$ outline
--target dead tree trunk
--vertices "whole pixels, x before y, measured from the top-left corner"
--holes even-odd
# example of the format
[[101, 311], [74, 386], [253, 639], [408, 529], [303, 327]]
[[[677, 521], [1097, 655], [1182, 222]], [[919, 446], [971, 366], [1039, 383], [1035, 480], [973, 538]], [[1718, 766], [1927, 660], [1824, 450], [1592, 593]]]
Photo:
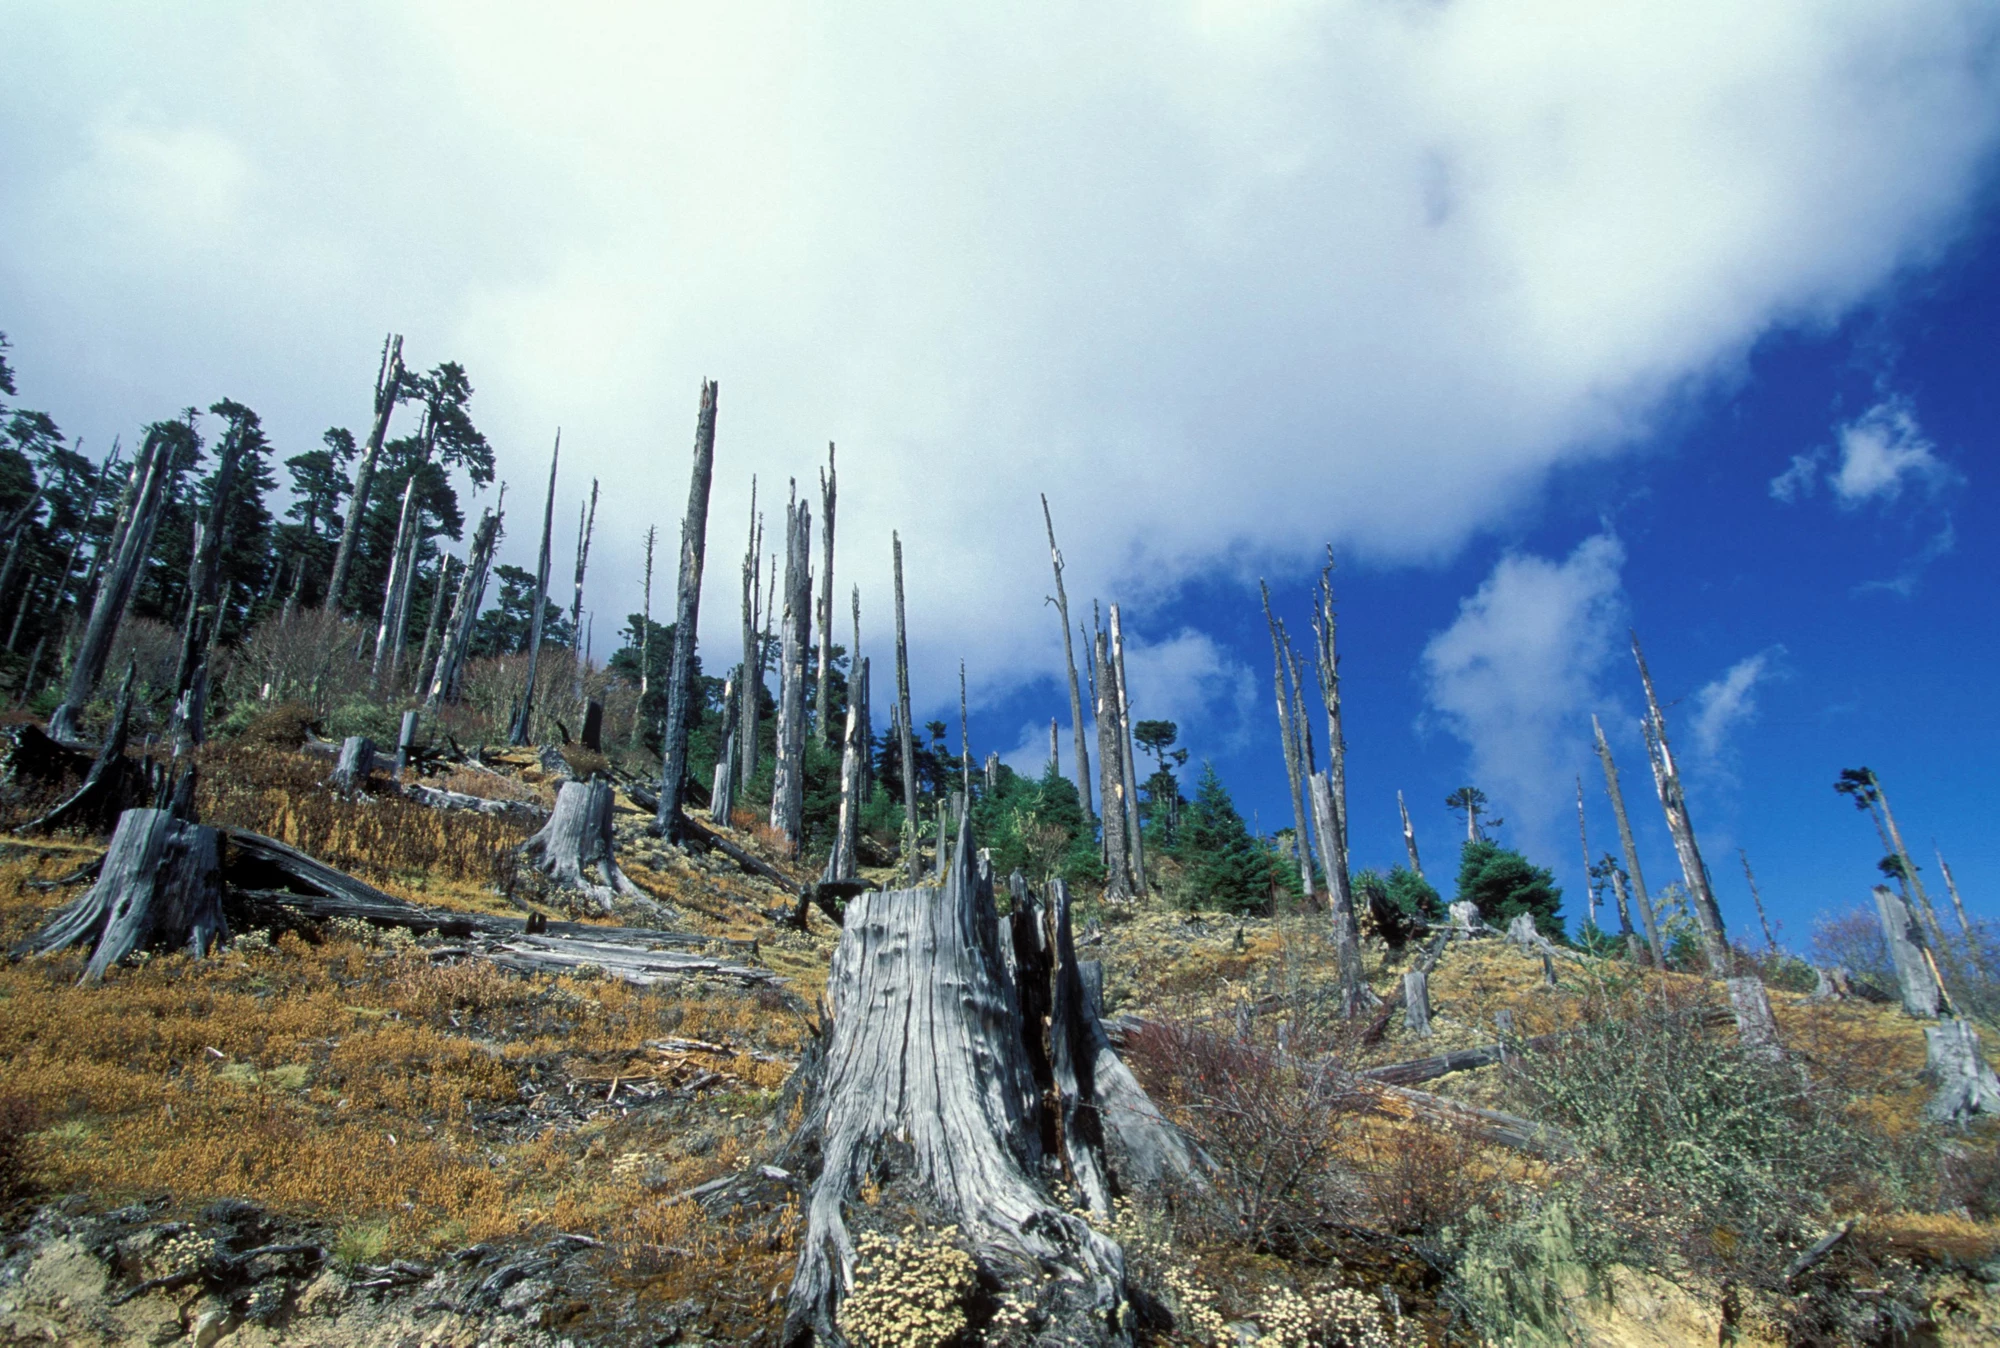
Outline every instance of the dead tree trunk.
[[1869, 776], [1889, 837], [1909, 885], [1934, 936], [1941, 941], [1943, 937], [1942, 927], [1922, 883], [1916, 867], [1904, 843], [1878, 776], [1871, 769]]
[[1929, 1019], [1938, 1016], [1942, 999], [1942, 989], [1925, 951], [1922, 934], [1908, 906], [1901, 897], [1884, 885], [1875, 885], [1873, 892], [1884, 936], [1897, 977], [1904, 1011], [1914, 1017]]
[[409, 767], [416, 750], [417, 733], [421, 714], [415, 710], [407, 710], [402, 713], [399, 729], [394, 769], [395, 778], [400, 783]]
[[742, 566], [742, 662], [738, 685], [742, 706], [739, 719], [738, 788], [746, 791], [757, 766], [763, 659], [760, 637], [761, 559], [761, 521], [756, 508], [756, 480], [753, 475], [748, 540]]
[[1676, 847], [1697, 924], [1701, 931], [1706, 959], [1714, 976], [1727, 977], [1730, 972], [1730, 958], [1724, 924], [1698, 848], [1677, 768], [1672, 758], [1663, 717], [1638, 640], [1634, 632], [1631, 644], [1647, 700], [1647, 742], [1656, 786]]
[[960, 660], [961, 708], [961, 790], [967, 799], [971, 799], [971, 758], [969, 744], [969, 717], [965, 661]]
[[361, 789], [366, 783], [373, 770], [375, 762], [375, 746], [371, 740], [362, 736], [350, 736], [344, 740], [339, 751], [335, 769], [329, 778], [329, 784], [342, 794], [351, 794]]
[[1761, 895], [1748, 859], [1746, 850], [1739, 846], [1739, 857], [1742, 863], [1748, 885], [1768, 949], [1775, 951], [1778, 946], [1761, 901]]
[[835, 445], [829, 441], [827, 468], [821, 476], [823, 543], [822, 571], [817, 611], [819, 633], [814, 704], [818, 739], [823, 746], [831, 746], [833, 736], [833, 713], [831, 705], [833, 569], [837, 486], [835, 470]]
[[830, 883], [850, 882], [858, 877], [859, 814], [861, 809], [862, 763], [867, 751], [862, 736], [859, 709], [851, 696], [845, 718], [841, 771], [841, 793], [835, 840], [823, 880]]
[[[608, 782], [595, 777], [587, 781], [566, 781], [559, 790], [555, 807], [544, 827], [521, 845], [521, 852], [558, 885], [588, 894], [609, 914], [617, 897], [643, 897], [616, 864], [612, 821], [613, 791]], [[594, 869], [598, 880], [589, 878]]]
[[[386, 577], [371, 665], [372, 676], [378, 680], [382, 677], [385, 661], [394, 661], [393, 649], [402, 631], [403, 619], [399, 606], [407, 589], [408, 575], [412, 560], [410, 544], [413, 527], [416, 477], [414, 473], [407, 481], [391, 555], [391, 564]], [[389, 668], [393, 677], [393, 662]]]
[[[1330, 870], [1327, 880], [1337, 906], [1343, 901], [1343, 892], [1349, 887], [1345, 749], [1337, 649], [1337, 621], [1331, 577], [1334, 568], [1331, 545], [1327, 546], [1329, 561], [1320, 579], [1313, 623], [1318, 650], [1316, 664], [1327, 719], [1329, 766], [1327, 773], [1336, 835], [1337, 875]], [[1351, 897], [1344, 898], [1351, 912]]]
[[1741, 1040], [1748, 1049], [1773, 1061], [1781, 1060], [1784, 1056], [1767, 991], [1761, 979], [1754, 975], [1725, 979], [1725, 985]]
[[896, 644], [897, 692], [896, 715], [899, 753], [899, 769], [902, 780], [905, 814], [902, 838], [904, 867], [911, 884], [917, 883], [922, 874], [917, 823], [917, 802], [909, 682], [902, 553], [899, 534], [892, 532]]
[[1419, 879], [1424, 878], [1413, 827], [1402, 792], [1398, 790], [1398, 801], [1403, 833], [1411, 872]]
[[1114, 677], [1116, 737], [1127, 822], [1128, 849], [1135, 892], [1143, 894], [1147, 889], [1142, 822], [1137, 786], [1138, 778], [1125, 669], [1120, 611], [1119, 605], [1109, 605], [1110, 634], [1110, 667]]
[[189, 823], [164, 809], [128, 809], [120, 817], [94, 886], [62, 910], [22, 947], [22, 953], [47, 954], [81, 943], [95, 947], [81, 980], [87, 984], [100, 981], [106, 969], [137, 949], [188, 949], [199, 958], [228, 936], [222, 905], [219, 856], [215, 829]]
[[1293, 723], [1300, 710], [1293, 707], [1288, 688], [1286, 674], [1285, 639], [1282, 625], [1271, 612], [1268, 587], [1260, 579], [1260, 588], [1274, 655], [1274, 687], [1282, 750], [1295, 822], [1294, 846], [1299, 868], [1304, 900], [1308, 908], [1317, 907], [1316, 880], [1309, 845], [1309, 834], [1304, 797], [1304, 766]]
[[[1003, 942], [989, 880], [975, 861], [969, 825], [963, 823], [945, 886], [862, 893], [850, 899], [827, 985], [830, 1030], [825, 1049], [800, 1070], [807, 1112], [786, 1156], [810, 1172], [806, 1232], [789, 1295], [784, 1344], [847, 1343], [859, 1328], [842, 1310], [864, 1279], [856, 1236], [898, 1232], [914, 1221], [928, 1230], [955, 1227], [986, 1285], [1026, 1311], [1029, 1324], [1049, 1342], [1128, 1343], [1133, 1325], [1122, 1252], [1046, 1188], [1044, 1089], [1035, 1064], [1057, 1059], [1062, 1114], [1071, 1121], [1058, 1144], [1090, 1207], [1108, 1206], [1110, 1192], [1144, 1184], [1143, 1162], [1154, 1156], [1164, 1169], [1186, 1164], [1189, 1154], [1120, 1065], [1086, 1004], [1059, 910], [1053, 962], [1042, 956], [1034, 920], [1015, 917]], [[1023, 1006], [1050, 1005], [1049, 1052], [1043, 1051], [1041, 1016], [1023, 1016]], [[861, 1201], [864, 1181], [883, 1196], [877, 1205]], [[1132, 1159], [1130, 1172], [1116, 1170], [1120, 1155]]]
[[448, 555], [441, 555], [438, 562], [436, 583], [426, 624], [425, 640], [418, 661], [413, 696], [421, 698], [427, 693], [433, 676], [434, 660], [438, 652], [438, 643], [448, 620], [448, 606], [451, 595], [450, 582], [455, 560]]
[[662, 748], [663, 765], [655, 829], [673, 841], [679, 841], [687, 767], [687, 741], [694, 687], [694, 659], [720, 385], [705, 380], [701, 393], [691, 475], [689, 502], [684, 516], [676, 606], [676, 630]]
[[722, 729], [720, 755], [716, 762], [712, 778], [709, 815], [717, 825], [730, 826], [735, 803], [738, 701], [735, 697], [736, 680], [725, 680], [724, 691], [724, 723]]
[[1362, 970], [1358, 919], [1353, 906], [1351, 890], [1345, 882], [1344, 859], [1337, 855], [1339, 833], [1329, 777], [1327, 773], [1316, 773], [1308, 780], [1315, 830], [1318, 836], [1322, 864], [1329, 879], [1329, 918], [1334, 941], [1344, 1014], [1355, 1015], [1371, 1001]]
[[406, 372], [402, 360], [402, 337], [392, 333], [387, 340], [373, 400], [373, 422], [357, 471], [323, 604], [339, 612], [343, 604], [345, 587], [362, 523], [370, 498], [373, 480], [393, 410], [401, 396], [401, 388]]
[[1595, 912], [1599, 894], [1598, 878], [1593, 871], [1587, 832], [1584, 792], [1581, 777], [1579, 773], [1575, 778], [1577, 810], [1579, 825], [1580, 850], [1587, 895], [1587, 920], [1591, 926], [1596, 927]]
[[780, 694], [777, 714], [773, 793], [770, 812], [770, 826], [781, 836], [790, 857], [798, 857], [802, 843], [806, 702], [807, 652], [810, 641], [809, 617], [812, 600], [811, 551], [811, 518], [808, 505], [795, 497], [787, 509], [787, 548], [781, 642]]
[[172, 447], [150, 433], [134, 466], [135, 483], [131, 511], [92, 609], [73, 665], [64, 700], [51, 717], [48, 734], [59, 741], [72, 742], [79, 737], [79, 717], [100, 681], [121, 621], [146, 558], [165, 495], [165, 485], [173, 470]]
[[550, 569], [553, 515], [560, 450], [560, 429], [558, 429], [552, 455], [542, 534], [539, 548], [536, 587], [533, 595], [527, 646], [526, 679], [509, 736], [510, 745], [520, 746], [528, 744], [532, 737], [532, 724]]
[[1647, 949], [1642, 938], [1635, 930], [1632, 922], [1624, 874], [1610, 854], [1605, 853], [1603, 867], [1614, 890], [1620, 919], [1621, 935], [1626, 944], [1629, 959], [1635, 964], [1644, 964], [1647, 959]]
[[484, 595], [487, 577], [499, 535], [501, 515], [490, 511], [484, 514], [475, 532], [465, 569], [452, 608], [453, 618], [444, 640], [426, 698], [426, 709], [434, 711], [440, 704], [456, 699], [458, 677], [471, 641]]
[[587, 513], [580, 508], [578, 545], [575, 563], [571, 614], [574, 696], [576, 703], [583, 703], [584, 651], [584, 637], [582, 603], [585, 576], [594, 529], [594, 517], [599, 494], [599, 481], [593, 477]]
[[[633, 748], [639, 744], [641, 727], [650, 686], [650, 640], [652, 627], [650, 604], [657, 527], [649, 526], [646, 536], [642, 594], [642, 620], [640, 634], [640, 662], [639, 695], [634, 705], [634, 713], [628, 742]], [[740, 675], [736, 683], [739, 688], [743, 681]]]
[[1932, 1100], [1926, 1105], [1926, 1113], [1933, 1121], [1960, 1123], [1977, 1114], [2000, 1114], [2000, 1079], [1985, 1059], [1975, 1026], [1968, 1020], [1953, 1017], [1926, 1029], [1927, 1059], [1925, 1072], [1937, 1087]]
[[1116, 680], [1106, 633], [1100, 629], [1093, 635], [1092, 670], [1102, 792], [1102, 841], [1106, 872], [1105, 897], [1109, 900], [1127, 900], [1133, 897], [1128, 838], [1128, 824], [1119, 741]]
[[243, 409], [234, 409], [219, 452], [212, 499], [206, 519], [199, 525], [198, 540], [188, 582], [188, 603], [173, 691], [178, 695], [189, 689], [195, 667], [210, 637], [210, 626], [219, 627], [221, 615], [216, 609], [220, 585], [220, 561], [234, 481], [244, 447], [248, 425]]
[[1057, 718], [1052, 717], [1050, 721], [1050, 743], [1049, 770], [1060, 775], [1059, 743], [1059, 726]]
[[1655, 967], [1663, 967], [1663, 949], [1651, 900], [1643, 878], [1634, 836], [1623, 797], [1618, 772], [1607, 740], [1598, 717], [1593, 713], [1592, 719], [1596, 748], [1605, 775], [1607, 788], [1617, 822], [1627, 875], [1630, 879], [1644, 930], [1646, 946]]
[[850, 655], [850, 675], [849, 704], [859, 706], [861, 755], [861, 800], [865, 802], [872, 798], [873, 776], [872, 756], [874, 743], [870, 702], [871, 690], [868, 661], [861, 656], [861, 611], [859, 586], [854, 586], [851, 591], [853, 643]]
[[1430, 1021], [1430, 1006], [1428, 998], [1428, 975], [1426, 971], [1414, 969], [1405, 972], [1403, 984], [1406, 1024], [1411, 1033], [1417, 1038], [1430, 1038], [1433, 1033]]
[[1062, 626], [1075, 751], [1074, 771], [1077, 791], [1086, 823], [1093, 821], [1094, 814], [1089, 753], [1083, 717], [1084, 706], [1071, 637], [1072, 632], [1063, 578], [1064, 562], [1053, 531], [1052, 516], [1044, 493], [1042, 501], [1051, 554], [1056, 593], [1054, 599]]
[[15, 830], [22, 833], [43, 832], [80, 825], [94, 829], [104, 828], [146, 798], [148, 781], [144, 769], [126, 758], [136, 665], [129, 661], [114, 716], [105, 740], [78, 790], [47, 814]]

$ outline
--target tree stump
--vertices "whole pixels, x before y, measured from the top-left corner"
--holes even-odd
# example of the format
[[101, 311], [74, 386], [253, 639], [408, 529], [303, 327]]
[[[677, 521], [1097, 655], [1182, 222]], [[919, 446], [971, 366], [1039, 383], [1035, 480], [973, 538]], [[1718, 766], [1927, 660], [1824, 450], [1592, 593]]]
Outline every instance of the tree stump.
[[1976, 1114], [2000, 1114], [2000, 1080], [1982, 1054], [1978, 1033], [1970, 1021], [1952, 1017], [1925, 1029], [1927, 1044], [1926, 1073], [1938, 1087], [1926, 1110], [1927, 1116], [1938, 1122], [1960, 1122]]
[[395, 774], [399, 782], [408, 768], [415, 749], [420, 713], [415, 710], [406, 710], [401, 716], [395, 762]]
[[1433, 1034], [1430, 1019], [1430, 1005], [1428, 999], [1428, 975], [1425, 971], [1413, 969], [1404, 973], [1403, 982], [1406, 1024], [1411, 1033], [1418, 1038], [1430, 1038]]
[[1752, 1051], [1773, 1061], [1780, 1061], [1784, 1057], [1766, 988], [1758, 977], [1752, 975], [1724, 980], [1742, 1042]]
[[[565, 781], [559, 790], [554, 810], [543, 828], [521, 845], [521, 852], [533, 860], [537, 868], [560, 886], [589, 894], [609, 914], [617, 897], [644, 897], [616, 865], [612, 821], [613, 792], [609, 784], [598, 777], [587, 781]], [[593, 881], [587, 873], [594, 869], [599, 881]]]
[[130, 809], [120, 816], [95, 885], [61, 911], [21, 948], [21, 953], [46, 954], [82, 943], [95, 945], [82, 982], [99, 982], [107, 968], [137, 949], [188, 949], [200, 957], [226, 937], [216, 829], [185, 822], [164, 809]]
[[343, 741], [329, 784], [342, 794], [351, 794], [363, 786], [374, 768], [375, 747], [372, 741], [362, 736], [350, 736]]
[[1941, 989], [1921, 946], [1921, 934], [1907, 904], [1887, 886], [1877, 885], [1873, 891], [1884, 936], [1896, 972], [1904, 1011], [1913, 1017], [1932, 1019], [1940, 1013]]
[[[1018, 890], [1004, 940], [988, 875], [976, 864], [969, 823], [961, 819], [952, 865], [942, 886], [861, 893], [849, 901], [826, 992], [831, 1031], [794, 1080], [808, 1107], [786, 1155], [810, 1175], [805, 1236], [789, 1298], [784, 1343], [841, 1343], [838, 1308], [856, 1286], [858, 1232], [955, 1227], [980, 1269], [982, 1283], [1023, 1307], [1043, 1342], [1129, 1344], [1134, 1320], [1120, 1247], [1071, 1213], [1077, 1199], [1105, 1211], [1113, 1182], [1133, 1189], [1178, 1168], [1194, 1174], [1194, 1153], [1160, 1116], [1114, 1053], [1084, 994], [1069, 929], [1067, 889], [1056, 884], [1046, 914]], [[1048, 1186], [1050, 1149], [1059, 1152], [1081, 1193], [1057, 1196]], [[1053, 1084], [1065, 1127], [1054, 1128], [1043, 1094]], [[859, 1201], [864, 1180], [875, 1189], [872, 1203]], [[1045, 1052], [1041, 1008], [1050, 1010]]]
[[1453, 934], [1465, 936], [1484, 934], [1489, 931], [1479, 913], [1476, 905], [1469, 901], [1460, 900], [1449, 905], [1449, 918]]

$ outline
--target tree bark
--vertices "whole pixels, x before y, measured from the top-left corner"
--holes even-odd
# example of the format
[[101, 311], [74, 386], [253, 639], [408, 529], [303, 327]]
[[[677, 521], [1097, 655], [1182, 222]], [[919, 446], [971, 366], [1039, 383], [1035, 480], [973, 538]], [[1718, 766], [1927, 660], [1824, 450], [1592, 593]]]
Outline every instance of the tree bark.
[[1109, 605], [1111, 666], [1114, 675], [1117, 742], [1127, 822], [1129, 853], [1135, 892], [1142, 894], [1147, 891], [1143, 831], [1137, 785], [1138, 781], [1125, 669], [1120, 608], [1116, 603]]
[[721, 739], [722, 749], [713, 772], [709, 813], [712, 821], [723, 826], [731, 826], [735, 799], [737, 744], [736, 732], [739, 703], [735, 697], [736, 681], [732, 679], [724, 682], [724, 722]]
[[1873, 891], [1884, 936], [1897, 977], [1904, 1011], [1914, 1017], [1929, 1019], [1939, 1016], [1942, 990], [1924, 950], [1922, 933], [1904, 900], [1886, 886], [1875, 885]]
[[858, 875], [859, 815], [861, 806], [862, 766], [866, 753], [858, 707], [850, 696], [845, 719], [841, 768], [841, 793], [835, 840], [823, 878], [824, 882], [841, 883], [855, 880]]
[[509, 737], [510, 745], [521, 746], [531, 742], [535, 697], [551, 561], [553, 513], [560, 449], [560, 429], [558, 429], [552, 454], [543, 528], [538, 555], [537, 579], [532, 604], [527, 645], [526, 679]]
[[1052, 516], [1045, 493], [1042, 499], [1056, 588], [1055, 600], [1064, 636], [1064, 646], [1075, 750], [1074, 768], [1077, 790], [1086, 824], [1094, 820], [1089, 752], [1083, 716], [1084, 707], [1071, 637], [1071, 626], [1063, 578], [1064, 562], [1053, 531]]
[[1617, 823], [1628, 876], [1632, 883], [1644, 930], [1646, 945], [1654, 967], [1664, 967], [1662, 945], [1653, 908], [1640, 865], [1635, 839], [1623, 797], [1618, 771], [1599, 719], [1594, 713], [1592, 719], [1596, 748], [1605, 775], [1607, 788]]
[[738, 694], [742, 701], [739, 723], [741, 746], [737, 757], [739, 790], [747, 790], [756, 769], [759, 749], [758, 740], [763, 664], [763, 648], [760, 641], [761, 553], [761, 521], [756, 508], [756, 480], [753, 476], [748, 540], [742, 566], [742, 663], [738, 683]]
[[827, 468], [821, 476], [823, 543], [822, 571], [817, 611], [819, 630], [814, 708], [817, 738], [823, 746], [831, 746], [834, 724], [831, 703], [833, 570], [837, 484], [835, 470], [835, 445], [829, 441]]
[[484, 513], [475, 533], [465, 569], [452, 607], [453, 619], [444, 641], [426, 699], [426, 709], [434, 711], [441, 703], [455, 700], [459, 674], [473, 635], [499, 533], [502, 515], [490, 511]]
[[1731, 967], [1725, 927], [1698, 849], [1678, 771], [1672, 758], [1663, 717], [1636, 633], [1632, 634], [1632, 647], [1648, 703], [1647, 740], [1656, 786], [1674, 841], [1711, 971], [1715, 977], [1728, 977]]
[[1268, 587], [1260, 579], [1260, 589], [1274, 656], [1274, 687], [1282, 750], [1295, 822], [1294, 845], [1305, 902], [1309, 909], [1317, 906], [1316, 883], [1309, 845], [1310, 838], [1304, 801], [1304, 771], [1299, 747], [1294, 734], [1293, 719], [1297, 712], [1292, 706], [1286, 679], [1285, 639], [1282, 626], [1271, 611]]
[[691, 475], [689, 501], [683, 521], [680, 569], [677, 590], [675, 643], [662, 748], [663, 765], [656, 828], [671, 840], [678, 841], [687, 771], [687, 740], [693, 700], [697, 691], [694, 678], [695, 649], [720, 385], [705, 380], [701, 393]]
[[[829, 1037], [799, 1074], [807, 1112], [787, 1155], [812, 1174], [806, 1205], [807, 1229], [787, 1303], [784, 1344], [843, 1343], [839, 1311], [861, 1277], [855, 1232], [902, 1228], [913, 1216], [930, 1230], [952, 1225], [961, 1234], [987, 1286], [1026, 1306], [1044, 1340], [1077, 1343], [1128, 1343], [1133, 1325], [1121, 1251], [1051, 1195], [1045, 1185], [1048, 1126], [1035, 1058], [1042, 1041], [1041, 1017], [1024, 1015], [1024, 1006], [1049, 1005], [1049, 1053], [1066, 1128], [1056, 1143], [1091, 1206], [1107, 1211], [1111, 1192], [1145, 1184], [1144, 1161], [1156, 1155], [1163, 1171], [1188, 1154], [1117, 1060], [1083, 998], [1068, 935], [1065, 895], [1058, 890], [1054, 961], [1047, 960], [1034, 917], [1016, 914], [1003, 941], [989, 879], [975, 861], [969, 825], [963, 822], [945, 886], [858, 894], [850, 901], [828, 980]], [[864, 1180], [894, 1195], [896, 1216], [860, 1201]], [[1121, 1155], [1134, 1163], [1127, 1174], [1116, 1170]]]
[[[609, 783], [597, 777], [587, 781], [566, 781], [559, 790], [554, 811], [543, 828], [521, 845], [521, 852], [560, 886], [589, 894], [609, 914], [617, 897], [641, 897], [641, 893], [616, 864], [612, 820], [613, 791]], [[594, 868], [598, 883], [588, 876]]]
[[199, 958], [228, 936], [228, 926], [222, 910], [217, 830], [185, 822], [163, 809], [130, 809], [121, 814], [95, 885], [62, 910], [23, 947], [26, 953], [45, 954], [86, 942], [94, 947], [81, 982], [99, 983], [106, 969], [139, 948], [188, 949]]
[[371, 495], [372, 483], [393, 411], [400, 398], [401, 384], [406, 372], [401, 356], [402, 338], [398, 333], [388, 337], [374, 396], [372, 425], [357, 471], [323, 604], [339, 612], [343, 606], [345, 588], [362, 522]]
[[1130, 871], [1128, 828], [1118, 724], [1116, 676], [1111, 660], [1107, 634], [1100, 628], [1093, 637], [1092, 670], [1102, 792], [1102, 842], [1106, 874], [1106, 900], [1130, 900], [1134, 893]]
[[79, 718], [101, 678], [123, 615], [142, 570], [165, 495], [165, 484], [172, 471], [170, 447], [150, 436], [134, 465], [135, 483], [131, 513], [92, 609], [73, 665], [64, 700], [51, 717], [48, 733], [59, 741], [73, 741], [79, 736]]
[[919, 852], [914, 746], [911, 719], [902, 552], [899, 534], [892, 532], [897, 672], [897, 730], [899, 737], [899, 762], [903, 788], [905, 814], [902, 841], [905, 872], [913, 886], [922, 877], [922, 864]]
[[1344, 859], [1337, 855], [1339, 831], [1336, 821], [1329, 774], [1315, 772], [1308, 782], [1322, 862], [1329, 879], [1329, 918], [1335, 945], [1337, 971], [1341, 988], [1344, 1015], [1354, 1016], [1372, 1000], [1363, 977], [1358, 919], [1353, 906], [1351, 890], [1345, 882]]
[[779, 703], [777, 716], [773, 791], [769, 824], [783, 840], [788, 857], [796, 860], [802, 849], [804, 762], [807, 732], [806, 682], [812, 596], [811, 555], [811, 516], [807, 503], [794, 499], [787, 509], [787, 553], [785, 569]]

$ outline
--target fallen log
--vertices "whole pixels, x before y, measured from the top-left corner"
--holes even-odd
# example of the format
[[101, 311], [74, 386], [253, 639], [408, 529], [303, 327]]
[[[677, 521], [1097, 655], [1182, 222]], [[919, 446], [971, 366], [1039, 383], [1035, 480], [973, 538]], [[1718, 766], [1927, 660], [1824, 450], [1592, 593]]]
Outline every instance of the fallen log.
[[1543, 1156], [1552, 1160], [1564, 1160], [1576, 1154], [1575, 1145], [1564, 1133], [1550, 1125], [1503, 1112], [1476, 1107], [1452, 1099], [1361, 1077], [1356, 1080], [1382, 1093], [1376, 1111], [1394, 1117], [1411, 1117], [1459, 1130], [1479, 1140]]
[[402, 793], [409, 799], [432, 808], [448, 810], [464, 810], [498, 816], [517, 816], [531, 821], [547, 819], [549, 812], [533, 802], [483, 797], [409, 782], [401, 787]]

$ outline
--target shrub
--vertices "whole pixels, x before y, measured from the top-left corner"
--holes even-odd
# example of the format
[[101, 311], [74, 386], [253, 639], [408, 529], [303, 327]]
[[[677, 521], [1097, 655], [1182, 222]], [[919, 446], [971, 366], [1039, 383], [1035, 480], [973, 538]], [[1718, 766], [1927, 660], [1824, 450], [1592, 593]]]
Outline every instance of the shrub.
[[304, 742], [316, 719], [311, 708], [302, 702], [288, 701], [263, 709], [247, 720], [240, 737], [247, 744], [279, 749], [294, 749]]
[[967, 1327], [966, 1302], [977, 1287], [977, 1268], [971, 1257], [952, 1243], [957, 1230], [949, 1227], [932, 1235], [905, 1227], [900, 1240], [869, 1230], [857, 1235], [857, 1282], [839, 1307], [838, 1320], [841, 1332], [866, 1348], [939, 1348], [958, 1339]]
[[0, 1096], [0, 1206], [26, 1195], [32, 1189], [28, 1172], [26, 1138], [39, 1124], [39, 1114], [31, 1101], [17, 1095]]

